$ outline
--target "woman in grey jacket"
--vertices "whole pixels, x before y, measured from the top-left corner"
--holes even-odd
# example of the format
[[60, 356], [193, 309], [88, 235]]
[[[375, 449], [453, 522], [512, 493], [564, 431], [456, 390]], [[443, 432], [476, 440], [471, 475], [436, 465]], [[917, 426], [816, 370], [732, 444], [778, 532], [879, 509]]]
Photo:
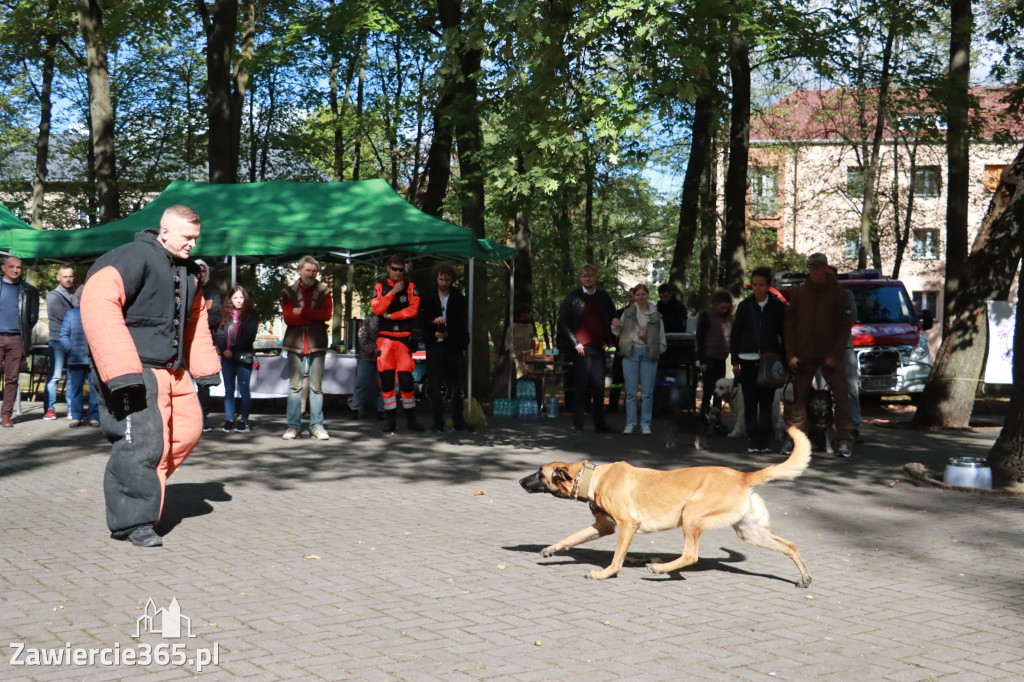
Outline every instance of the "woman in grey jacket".
[[623, 433], [630, 434], [634, 432], [637, 422], [636, 392], [639, 384], [642, 396], [641, 434], [650, 436], [653, 411], [653, 391], [656, 378], [658, 360], [666, 348], [664, 325], [660, 314], [649, 302], [649, 288], [642, 283], [633, 288], [634, 303], [626, 308], [618, 325], [613, 322], [613, 333], [619, 337], [619, 348], [623, 358], [623, 371], [627, 422]]

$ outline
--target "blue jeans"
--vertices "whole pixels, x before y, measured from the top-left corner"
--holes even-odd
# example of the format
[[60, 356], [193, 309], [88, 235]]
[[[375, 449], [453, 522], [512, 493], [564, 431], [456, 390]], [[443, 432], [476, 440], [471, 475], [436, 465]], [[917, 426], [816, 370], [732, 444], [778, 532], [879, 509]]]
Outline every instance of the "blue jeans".
[[251, 408], [251, 401], [250, 384], [252, 369], [250, 365], [239, 363], [231, 359], [221, 357], [222, 376], [225, 392], [224, 397], [225, 417], [227, 421], [235, 421], [235, 396], [236, 378], [238, 392], [241, 397], [241, 421], [248, 421]]
[[623, 368], [626, 415], [626, 424], [635, 426], [637, 422], [636, 394], [639, 382], [642, 396], [642, 406], [641, 425], [651, 426], [653, 411], [653, 394], [658, 362], [648, 359], [648, 349], [644, 347], [633, 347], [629, 356], [623, 358]]
[[45, 387], [44, 398], [44, 411], [51, 409], [56, 405], [58, 384], [64, 370], [67, 351], [59, 340], [50, 340], [48, 343], [48, 354], [49, 366], [48, 379]]
[[88, 365], [69, 365], [67, 369], [68, 373], [66, 395], [68, 402], [68, 410], [72, 419], [79, 420], [86, 418], [82, 413], [83, 403], [83, 388], [87, 377], [89, 381], [90, 391], [87, 420], [94, 421], [99, 421], [98, 397], [99, 387], [94, 385]]
[[323, 407], [322, 380], [325, 364], [325, 353], [304, 354], [288, 351], [288, 365], [290, 376], [290, 389], [286, 406], [287, 427], [300, 430], [301, 424], [301, 398], [302, 380], [307, 374], [309, 378], [309, 393], [310, 431], [314, 432], [323, 425]]
[[349, 408], [361, 416], [368, 397], [371, 401], [376, 396], [377, 411], [384, 412], [384, 404], [380, 389], [380, 381], [376, 361], [374, 360], [358, 359], [357, 364], [355, 383], [352, 396], [349, 402]]

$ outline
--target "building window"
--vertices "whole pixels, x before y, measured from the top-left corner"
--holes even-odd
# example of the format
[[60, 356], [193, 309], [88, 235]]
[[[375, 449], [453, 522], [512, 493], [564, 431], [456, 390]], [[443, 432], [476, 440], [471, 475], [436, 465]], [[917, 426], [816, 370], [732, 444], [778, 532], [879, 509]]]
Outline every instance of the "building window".
[[912, 295], [913, 304], [918, 315], [922, 315], [926, 310], [931, 311], [934, 319], [939, 320], [939, 311], [937, 303], [938, 299], [938, 291], [914, 291]]
[[855, 260], [859, 257], [860, 234], [860, 230], [846, 230], [844, 248], [844, 258], [847, 260]]
[[997, 188], [1003, 171], [1006, 167], [1006, 164], [1000, 165], [986, 164], [983, 173], [983, 184], [986, 191], [993, 194]]
[[940, 196], [941, 182], [942, 181], [941, 170], [939, 166], [923, 166], [914, 169], [913, 174], [913, 187], [915, 195], [922, 197], [936, 197]]
[[865, 188], [865, 169], [861, 167], [851, 167], [847, 167], [847, 172], [846, 189], [847, 193], [853, 196], [862, 196]]
[[778, 212], [778, 170], [774, 167], [750, 167], [748, 171], [748, 178], [751, 193], [750, 212], [752, 217], [763, 217], [776, 216]]
[[914, 229], [912, 237], [913, 241], [912, 246], [912, 258], [916, 260], [933, 260], [938, 258], [938, 230], [934, 229]]

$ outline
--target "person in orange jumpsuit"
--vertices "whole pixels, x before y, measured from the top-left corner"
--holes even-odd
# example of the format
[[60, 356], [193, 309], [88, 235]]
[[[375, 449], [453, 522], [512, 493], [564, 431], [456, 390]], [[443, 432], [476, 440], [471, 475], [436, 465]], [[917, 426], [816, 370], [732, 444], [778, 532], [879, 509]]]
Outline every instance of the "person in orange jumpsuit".
[[195, 385], [219, 385], [219, 361], [210, 333], [204, 299], [199, 287], [199, 268], [189, 256], [200, 233], [200, 219], [191, 208], [175, 204], [164, 211], [158, 229], [148, 229], [136, 234], [134, 241], [116, 248], [100, 257], [89, 272], [80, 303], [83, 326], [91, 352], [95, 386], [99, 385], [100, 423], [113, 449], [103, 477], [107, 524], [112, 537], [145, 547], [162, 546], [162, 539], [153, 526], [161, 519], [167, 478], [183, 463], [202, 435], [202, 414]]
[[421, 432], [425, 429], [416, 419], [413, 374], [415, 364], [411, 355], [412, 325], [418, 314], [420, 300], [413, 283], [405, 280], [406, 265], [403, 256], [393, 254], [386, 263], [387, 276], [376, 283], [371, 301], [371, 311], [380, 317], [377, 345], [380, 352], [377, 361], [385, 410], [385, 433], [393, 433], [396, 429], [396, 375], [409, 430]]

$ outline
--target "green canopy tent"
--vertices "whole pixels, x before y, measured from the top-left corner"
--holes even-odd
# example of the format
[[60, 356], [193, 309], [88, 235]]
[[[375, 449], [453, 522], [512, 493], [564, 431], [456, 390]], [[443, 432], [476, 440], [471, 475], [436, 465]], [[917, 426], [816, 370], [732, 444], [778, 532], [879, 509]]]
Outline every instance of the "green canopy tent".
[[[474, 315], [473, 269], [477, 260], [493, 263], [513, 260], [516, 251], [492, 240], [478, 240], [471, 230], [425, 214], [404, 200], [382, 179], [329, 183], [278, 181], [240, 184], [216, 184], [176, 181], [140, 210], [120, 220], [92, 228], [62, 231], [38, 230], [12, 232], [11, 252], [26, 260], [61, 262], [89, 260], [133, 239], [136, 232], [156, 227], [165, 208], [179, 203], [194, 209], [201, 218], [201, 232], [192, 256], [206, 258], [230, 257], [266, 263], [294, 259], [304, 254], [346, 263], [381, 260], [396, 252], [469, 260], [470, 325]], [[472, 396], [472, 361], [470, 357], [468, 383]]]
[[0, 254], [9, 255], [13, 247], [14, 237], [11, 231], [24, 231], [37, 232], [39, 231], [15, 216], [11, 211], [0, 203]]
[[241, 184], [216, 184], [176, 181], [140, 210], [120, 220], [93, 228], [65, 231], [38, 231], [13, 237], [11, 251], [25, 259], [56, 261], [88, 260], [132, 239], [136, 232], [158, 226], [161, 213], [172, 204], [185, 204], [200, 214], [202, 229], [193, 256], [207, 258], [231, 256], [265, 262], [310, 253], [342, 261], [370, 260], [398, 252], [497, 262], [513, 258], [514, 250], [489, 240], [477, 240], [470, 230], [423, 213], [400, 197], [384, 180], [324, 183], [279, 181]]

